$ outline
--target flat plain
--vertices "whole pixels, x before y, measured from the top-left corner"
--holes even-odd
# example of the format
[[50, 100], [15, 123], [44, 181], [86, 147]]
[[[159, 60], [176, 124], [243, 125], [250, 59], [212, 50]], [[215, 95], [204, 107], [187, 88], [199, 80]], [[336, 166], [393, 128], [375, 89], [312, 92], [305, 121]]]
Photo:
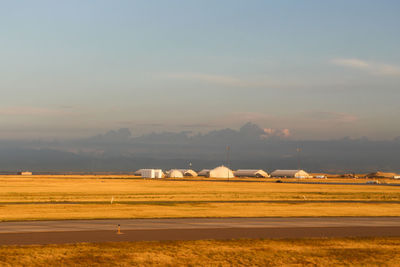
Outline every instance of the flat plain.
[[[133, 218], [248, 217], [289, 217], [400, 216], [400, 186], [365, 184], [366, 180], [356, 179], [300, 180], [302, 182], [318, 182], [314, 184], [294, 183], [276, 183], [276, 179], [248, 179], [216, 180], [202, 178], [179, 180], [146, 180], [131, 176], [94, 175], [44, 176], [0, 176], [0, 221], [51, 220]], [[0, 246], [0, 266], [189, 266], [375, 266], [397, 266], [400, 259], [400, 237], [354, 238], [318, 238], [301, 239], [259, 239], [154, 241], [60, 244], [44, 245], [16, 245]], [[281, 179], [285, 182], [296, 182], [296, 179]], [[394, 180], [381, 180], [391, 184]]]
[[400, 238], [317, 238], [313, 239], [258, 239], [228, 240], [170, 241], [99, 243], [92, 244], [88, 243], [59, 245], [0, 246], [0, 266], [7, 266], [397, 266], [400, 261]]
[[[365, 180], [350, 180], [351, 184], [309, 184], [275, 183], [275, 179], [236, 179], [229, 182], [203, 179], [199, 181], [146, 180], [131, 176], [87, 176], [72, 175], [68, 176], [0, 176], [0, 221], [25, 220], [91, 219], [126, 218], [162, 218], [193, 217], [291, 217], [336, 216], [400, 216], [400, 186], [365, 185]], [[349, 179], [334, 179], [334, 183], [349, 183]]]

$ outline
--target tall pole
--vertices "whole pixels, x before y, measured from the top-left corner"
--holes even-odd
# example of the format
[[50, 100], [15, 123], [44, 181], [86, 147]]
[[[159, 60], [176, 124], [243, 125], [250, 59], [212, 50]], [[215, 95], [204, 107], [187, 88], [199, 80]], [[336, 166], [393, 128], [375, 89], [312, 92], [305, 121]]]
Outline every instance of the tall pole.
[[226, 148], [226, 150], [227, 156], [226, 154], [227, 158], [227, 165], [228, 179], [228, 183], [229, 181], [230, 176], [229, 169], [229, 156], [230, 148], [229, 144]]
[[296, 152], [297, 150], [297, 161], [298, 161], [297, 163], [298, 167], [297, 165], [298, 168], [296, 169], [300, 170], [300, 156], [301, 148], [297, 147]]

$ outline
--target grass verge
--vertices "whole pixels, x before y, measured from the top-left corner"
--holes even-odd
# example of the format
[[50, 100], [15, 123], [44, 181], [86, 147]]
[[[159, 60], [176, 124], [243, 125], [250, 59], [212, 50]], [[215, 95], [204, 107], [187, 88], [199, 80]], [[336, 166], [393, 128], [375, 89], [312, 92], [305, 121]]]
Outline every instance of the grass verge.
[[280, 204], [262, 203], [203, 203], [201, 204], [145, 205], [109, 204], [60, 204], [8, 205], [4, 205], [0, 206], [0, 221], [33, 220], [51, 220], [74, 219], [102, 219], [125, 218], [158, 218], [213, 217], [311, 217], [334, 216], [400, 216], [400, 204], [376, 204], [332, 203], [310, 203], [288, 204], [284, 203]]
[[[0, 221], [19, 220], [78, 219], [123, 218], [182, 217], [261, 217], [276, 216], [280, 217], [295, 216], [400, 216], [400, 187], [390, 186], [298, 184], [258, 183], [209, 182], [127, 179], [110, 179], [106, 177], [77, 177], [73, 176], [51, 177], [0, 177]], [[334, 201], [361, 201], [374, 203], [334, 203]], [[280, 201], [283, 203], [257, 203], [257, 201]], [[222, 203], [217, 201], [236, 201], [239, 203]], [[325, 203], [311, 203], [306, 201], [328, 201]], [[254, 201], [254, 203], [245, 203], [245, 201]], [[300, 203], [290, 203], [296, 200]]]
[[132, 242], [87, 244], [16, 246], [6, 246], [0, 247], [0, 266], [7, 266], [397, 266], [400, 261], [400, 238], [340, 238], [328, 239], [318, 238], [320, 239], [272, 240], [267, 239], [245, 240], [234, 240], [218, 241], [210, 240], [188, 241], [150, 242]]

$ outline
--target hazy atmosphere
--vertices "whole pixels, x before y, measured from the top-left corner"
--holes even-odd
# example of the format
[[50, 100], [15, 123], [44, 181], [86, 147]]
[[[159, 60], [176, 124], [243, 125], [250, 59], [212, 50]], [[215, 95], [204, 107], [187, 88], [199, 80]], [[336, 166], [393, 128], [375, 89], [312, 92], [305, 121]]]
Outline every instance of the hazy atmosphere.
[[[99, 169], [124, 170], [152, 163], [164, 167], [196, 161], [198, 167], [225, 161], [225, 146], [231, 145], [232, 163], [242, 166], [255, 165], [266, 168], [284, 166], [296, 168], [300, 157], [302, 166], [319, 170], [341, 171], [382, 168], [388, 170], [399, 170], [399, 162], [392, 158], [399, 152], [400, 76], [400, 2], [394, 1], [240, 1], [98, 1], [10, 1], [2, 3], [0, 10], [0, 86], [2, 93], [0, 100], [0, 152], [4, 158], [2, 170], [42, 169], [48, 157], [61, 162], [45, 168], [95, 170]], [[248, 134], [239, 129], [249, 121], [253, 127]], [[362, 155], [375, 152], [374, 156], [364, 160]], [[296, 154], [297, 147], [301, 147], [301, 155]], [[64, 157], [72, 158], [68, 165]], [[99, 158], [110, 163], [98, 162]], [[134, 158], [141, 158], [132, 164]]]
[[324, 139], [365, 136], [371, 139], [388, 140], [400, 135], [400, 124], [396, 123], [400, 110], [398, 102], [400, 98], [400, 27], [398, 17], [400, 6], [398, 1], [288, 1], [118, 1], [118, 4], [108, 1], [56, 1], [34, 1], [3, 2], [0, 11], [0, 87], [2, 91], [0, 102], [1, 138], [65, 138], [86, 137], [112, 129], [129, 128], [135, 136], [153, 132], [188, 130], [202, 132], [229, 127], [237, 128], [249, 121], [260, 124], [263, 128], [287, 129], [293, 139]]
[[400, 0], [41, 0], [0, 0], [0, 208], [0, 266], [144, 266], [400, 266]]

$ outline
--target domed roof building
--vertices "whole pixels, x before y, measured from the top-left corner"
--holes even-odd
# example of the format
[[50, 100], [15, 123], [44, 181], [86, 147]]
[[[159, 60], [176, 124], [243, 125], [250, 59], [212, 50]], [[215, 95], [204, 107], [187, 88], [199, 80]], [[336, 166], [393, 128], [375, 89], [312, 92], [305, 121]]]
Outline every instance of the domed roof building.
[[271, 177], [275, 177], [298, 178], [312, 178], [312, 176], [303, 170], [276, 170], [271, 173]]
[[226, 167], [222, 165], [222, 166], [217, 167], [209, 171], [208, 177], [213, 178], [233, 178], [234, 176], [234, 175], [233, 171]]
[[251, 177], [266, 178], [270, 177], [268, 173], [263, 170], [259, 169], [240, 169], [234, 172], [235, 176], [240, 177]]
[[198, 175], [194, 170], [188, 169], [189, 170], [185, 170], [183, 174], [185, 175], [183, 176], [193, 177], [197, 177]]
[[173, 169], [169, 171], [167, 176], [170, 178], [183, 178], [183, 174], [180, 170], [174, 169]]

